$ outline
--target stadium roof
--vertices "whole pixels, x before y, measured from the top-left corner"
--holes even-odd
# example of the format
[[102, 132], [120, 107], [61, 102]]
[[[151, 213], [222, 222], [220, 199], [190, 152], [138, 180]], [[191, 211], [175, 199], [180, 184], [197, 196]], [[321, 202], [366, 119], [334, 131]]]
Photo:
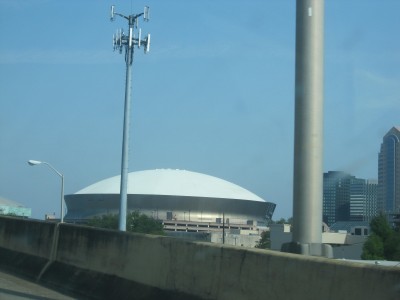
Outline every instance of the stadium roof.
[[[223, 198], [265, 202], [262, 198], [239, 186], [219, 178], [195, 172], [182, 170], [166, 169], [157, 169], [155, 170], [149, 170], [133, 172], [129, 173], [128, 178], [128, 194], [157, 195], [189, 196], [196, 197]], [[77, 192], [76, 194], [120, 194], [120, 176], [116, 176], [98, 182], [87, 187]]]
[[25, 206], [20, 203], [10, 200], [0, 196], [0, 205], [8, 206], [13, 207], [23, 207]]

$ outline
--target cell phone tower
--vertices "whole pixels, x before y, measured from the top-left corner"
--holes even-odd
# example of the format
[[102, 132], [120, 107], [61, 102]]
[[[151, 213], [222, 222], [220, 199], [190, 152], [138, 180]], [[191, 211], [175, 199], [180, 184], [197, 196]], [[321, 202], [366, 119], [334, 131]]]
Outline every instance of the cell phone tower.
[[296, 52], [295, 75], [295, 129], [294, 152], [293, 201], [293, 227], [292, 242], [283, 244], [282, 251], [314, 256], [333, 257], [332, 246], [322, 243], [323, 155], [323, 113], [324, 91], [324, 0], [296, 0]]
[[110, 20], [114, 21], [116, 16], [119, 16], [128, 20], [129, 28], [128, 32], [126, 35], [121, 28], [113, 36], [113, 41], [114, 51], [118, 49], [121, 54], [124, 47], [125, 49], [126, 74], [125, 95], [124, 117], [123, 130], [122, 156], [121, 169], [120, 198], [119, 223], [119, 231], [126, 231], [127, 201], [128, 168], [129, 158], [129, 142], [130, 120], [131, 92], [132, 82], [131, 78], [134, 49], [136, 45], [139, 49], [142, 45], [146, 54], [150, 49], [150, 33], [143, 40], [141, 36], [141, 29], [138, 30], [138, 37], [135, 36], [134, 29], [138, 29], [138, 19], [143, 16], [144, 21], [149, 21], [149, 7], [145, 5], [143, 13], [126, 16], [116, 12], [113, 4], [111, 10]]

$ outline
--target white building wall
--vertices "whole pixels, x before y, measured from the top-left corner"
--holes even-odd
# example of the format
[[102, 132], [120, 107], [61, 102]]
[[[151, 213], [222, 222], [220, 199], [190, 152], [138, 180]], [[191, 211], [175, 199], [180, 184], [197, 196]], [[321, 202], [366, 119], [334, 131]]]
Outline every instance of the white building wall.
[[274, 224], [270, 225], [270, 232], [271, 250], [274, 250], [281, 251], [281, 248], [282, 244], [291, 242], [292, 240], [292, 234], [290, 231], [291, 228], [289, 224]]
[[[239, 234], [227, 233], [226, 231], [225, 236], [225, 245], [229, 245], [254, 248], [257, 243], [260, 239], [260, 235], [249, 235]], [[213, 243], [217, 243], [222, 244], [223, 240], [223, 237], [222, 232], [212, 232], [211, 235], [211, 242]]]

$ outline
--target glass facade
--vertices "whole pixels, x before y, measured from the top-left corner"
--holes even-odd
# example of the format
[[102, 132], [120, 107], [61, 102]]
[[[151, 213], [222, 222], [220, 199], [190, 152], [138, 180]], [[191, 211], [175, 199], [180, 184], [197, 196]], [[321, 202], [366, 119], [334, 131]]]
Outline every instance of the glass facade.
[[350, 221], [364, 221], [365, 217], [364, 213], [366, 204], [366, 180], [353, 177], [350, 180]]
[[365, 210], [364, 214], [365, 218], [364, 220], [370, 222], [373, 218], [379, 214], [378, 199], [378, 192], [377, 194], [378, 188], [378, 180], [373, 180], [371, 179], [366, 181], [366, 197]]
[[350, 184], [350, 175], [344, 172], [336, 171], [329, 171], [328, 173], [324, 173], [323, 180], [323, 221], [329, 226], [333, 224], [338, 221], [348, 221], [350, 214], [350, 192], [349, 188]]
[[330, 226], [337, 222], [356, 221], [368, 221], [378, 214], [377, 205], [377, 182], [373, 180], [367, 180], [356, 177], [344, 172], [336, 171], [330, 171], [324, 174], [323, 203], [323, 221]]
[[384, 137], [381, 146], [378, 163], [378, 196], [379, 210], [386, 213], [391, 213], [400, 211], [400, 144], [400, 131], [399, 127], [393, 127]]

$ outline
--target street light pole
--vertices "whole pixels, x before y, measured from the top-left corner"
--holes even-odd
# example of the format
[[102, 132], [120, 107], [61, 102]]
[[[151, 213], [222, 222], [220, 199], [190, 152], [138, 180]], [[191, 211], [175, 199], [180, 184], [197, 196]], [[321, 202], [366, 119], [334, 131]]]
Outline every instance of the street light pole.
[[129, 162], [129, 147], [131, 99], [131, 91], [132, 87], [131, 78], [134, 49], [135, 44], [140, 48], [143, 44], [145, 53], [149, 52], [150, 46], [150, 33], [143, 41], [141, 38], [141, 29], [139, 29], [138, 39], [134, 35], [134, 29], [137, 28], [139, 17], [143, 16], [145, 21], [149, 21], [149, 7], [146, 6], [143, 13], [126, 16], [115, 12], [115, 6], [111, 5], [111, 21], [115, 21], [115, 16], [119, 16], [128, 20], [129, 30], [128, 35], [125, 35], [121, 28], [113, 37], [114, 50], [119, 50], [120, 54], [125, 47], [126, 76], [125, 95], [124, 117], [121, 168], [120, 199], [119, 222], [119, 231], [126, 231], [127, 201], [128, 172]]
[[31, 166], [39, 165], [40, 164], [44, 164], [46, 165], [56, 173], [57, 175], [61, 177], [61, 207], [60, 222], [63, 223], [64, 221], [64, 175], [62, 174], [50, 164], [49, 163], [35, 160], [29, 160], [28, 163]]

